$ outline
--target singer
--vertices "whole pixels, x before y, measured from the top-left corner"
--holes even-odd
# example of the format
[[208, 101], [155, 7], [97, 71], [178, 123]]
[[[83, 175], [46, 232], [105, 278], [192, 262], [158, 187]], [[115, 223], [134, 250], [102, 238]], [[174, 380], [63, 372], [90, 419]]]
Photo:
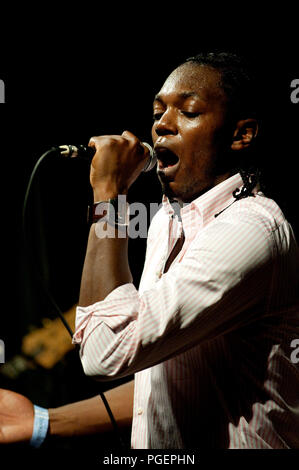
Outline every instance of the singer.
[[[80, 345], [80, 357], [86, 374], [104, 381], [135, 374], [135, 382], [121, 388], [121, 406], [111, 409], [120, 413], [116, 418], [123, 421], [133, 418], [131, 446], [137, 449], [282, 449], [299, 447], [298, 366], [291, 361], [291, 341], [299, 336], [298, 301], [298, 249], [291, 227], [277, 204], [262, 192], [256, 148], [259, 124], [254, 84], [249, 71], [238, 56], [227, 52], [202, 54], [188, 59], [171, 73], [154, 99], [152, 137], [157, 159], [157, 174], [163, 190], [163, 206], [153, 219], [149, 229], [146, 257], [139, 290], [134, 287], [128, 261], [128, 237], [98, 238], [96, 232], [96, 224], [108, 224], [105, 219], [95, 221], [91, 226], [82, 279], [74, 342]], [[143, 169], [145, 157], [140, 159], [139, 140], [126, 130], [121, 136], [91, 137], [90, 144], [96, 151], [91, 164], [90, 180], [96, 203], [114, 200], [119, 195], [127, 195], [133, 182]], [[66, 415], [80, 416], [80, 407], [75, 404], [50, 414], [49, 434], [64, 435], [57, 427], [69, 426]], [[104, 420], [104, 412], [88, 412], [87, 401], [84, 413], [90, 419]], [[115, 219], [116, 230], [127, 230], [127, 224]], [[99, 410], [99, 404], [91, 400], [89, 409]], [[173, 210], [173, 203], [182, 205], [180, 214]], [[117, 402], [118, 391], [114, 390], [114, 406]]]

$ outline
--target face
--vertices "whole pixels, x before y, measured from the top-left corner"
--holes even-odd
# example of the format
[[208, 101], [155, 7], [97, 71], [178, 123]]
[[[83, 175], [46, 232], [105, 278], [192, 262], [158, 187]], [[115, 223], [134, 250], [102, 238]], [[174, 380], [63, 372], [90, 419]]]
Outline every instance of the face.
[[157, 172], [163, 191], [168, 197], [183, 202], [189, 202], [220, 182], [229, 177], [230, 173], [223, 163], [225, 154], [229, 148], [232, 134], [228, 127], [227, 110], [227, 97], [219, 84], [220, 76], [219, 72], [208, 67], [191, 63], [187, 63], [174, 70], [168, 78], [155, 98], [153, 106], [154, 122], [152, 129], [152, 137], [155, 151], [158, 159]]

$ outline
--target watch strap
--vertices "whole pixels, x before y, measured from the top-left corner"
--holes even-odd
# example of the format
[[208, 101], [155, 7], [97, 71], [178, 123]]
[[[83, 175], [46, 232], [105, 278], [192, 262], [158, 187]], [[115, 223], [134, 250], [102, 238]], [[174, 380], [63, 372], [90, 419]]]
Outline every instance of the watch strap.
[[89, 208], [89, 220], [91, 223], [95, 223], [101, 220], [106, 221], [111, 225], [116, 226], [129, 226], [129, 205], [127, 199], [125, 195], [120, 195], [116, 198], [112, 198], [108, 200], [104, 201], [99, 201], [92, 204]]

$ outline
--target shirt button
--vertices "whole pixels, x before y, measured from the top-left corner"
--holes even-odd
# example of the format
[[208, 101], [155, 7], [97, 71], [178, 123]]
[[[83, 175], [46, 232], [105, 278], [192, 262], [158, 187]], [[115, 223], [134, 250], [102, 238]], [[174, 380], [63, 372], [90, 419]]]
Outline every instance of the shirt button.
[[142, 415], [143, 414], [143, 410], [140, 406], [137, 411], [138, 416], [139, 415]]

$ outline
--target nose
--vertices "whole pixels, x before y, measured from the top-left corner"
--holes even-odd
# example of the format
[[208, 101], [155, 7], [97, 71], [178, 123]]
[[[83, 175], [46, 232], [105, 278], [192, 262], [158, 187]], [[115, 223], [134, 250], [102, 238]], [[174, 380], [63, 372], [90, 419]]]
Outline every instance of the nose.
[[158, 136], [173, 135], [177, 134], [177, 127], [176, 125], [174, 113], [169, 109], [164, 112], [159, 120], [154, 124], [153, 129]]

